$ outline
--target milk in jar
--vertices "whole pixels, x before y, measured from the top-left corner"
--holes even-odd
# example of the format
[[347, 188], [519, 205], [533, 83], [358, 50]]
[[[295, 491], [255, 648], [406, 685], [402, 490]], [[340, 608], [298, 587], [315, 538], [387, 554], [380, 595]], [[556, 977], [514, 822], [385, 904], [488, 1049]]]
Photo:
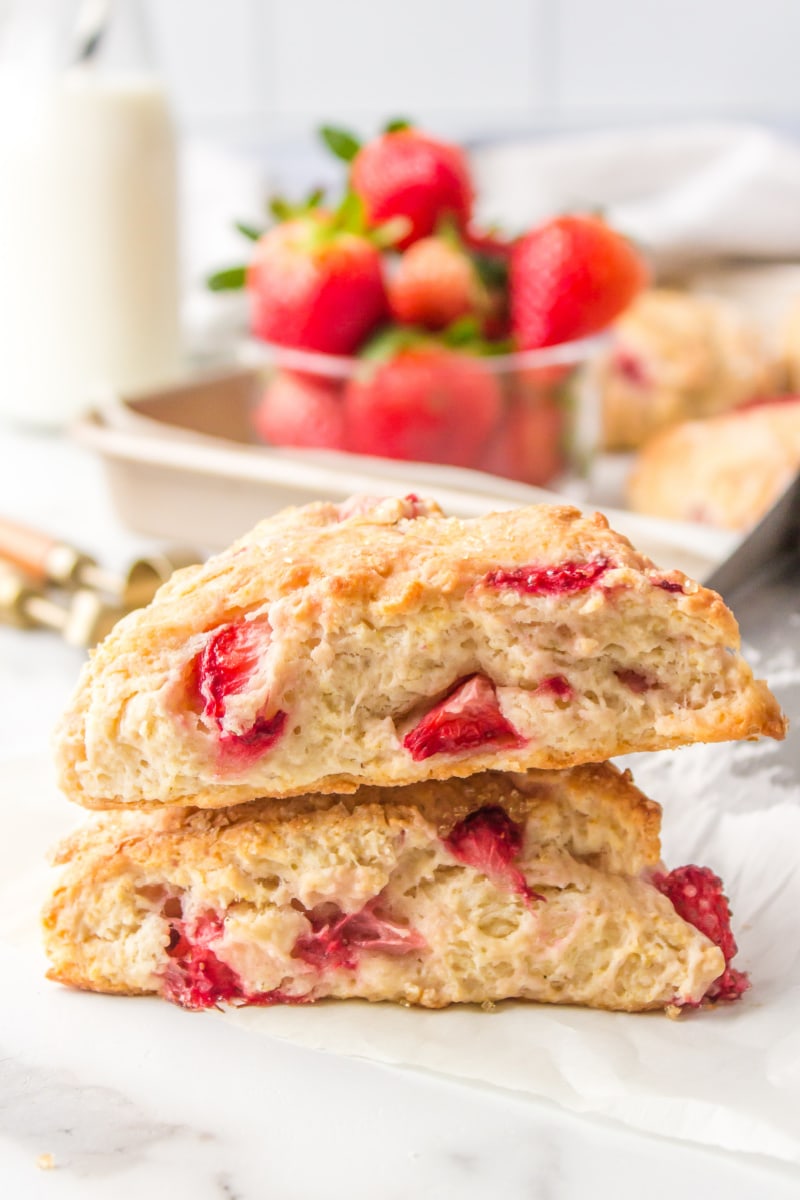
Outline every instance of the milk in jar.
[[180, 366], [175, 138], [164, 91], [154, 76], [134, 69], [100, 69], [94, 61], [47, 74], [31, 69], [23, 55], [0, 58], [0, 415], [21, 423], [56, 427], [64, 425], [93, 402], [118, 392], [132, 392], [174, 379]]

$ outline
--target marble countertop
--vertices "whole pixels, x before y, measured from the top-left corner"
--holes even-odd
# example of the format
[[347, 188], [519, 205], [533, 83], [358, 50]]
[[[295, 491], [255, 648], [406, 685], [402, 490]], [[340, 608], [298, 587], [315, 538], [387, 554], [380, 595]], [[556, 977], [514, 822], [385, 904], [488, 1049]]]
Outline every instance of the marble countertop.
[[[85, 996], [45, 982], [36, 948], [0, 948], [0, 1195], [36, 1200], [40, 1197], [133, 1197], [259, 1200], [268, 1195], [287, 1200], [389, 1200], [410, 1197], [509, 1200], [584, 1200], [587, 1195], [625, 1200], [672, 1200], [676, 1194], [795, 1200], [800, 1190], [800, 1173], [769, 1160], [728, 1154], [628, 1132], [621, 1126], [567, 1114], [552, 1105], [439, 1077], [311, 1051], [268, 1037], [254, 1038], [216, 1014], [190, 1014], [154, 1001]], [[152, 544], [124, 532], [111, 511], [99, 464], [61, 439], [1, 430], [0, 513], [68, 536], [105, 561], [116, 565]], [[46, 789], [48, 733], [74, 681], [82, 656], [50, 635], [0, 629], [0, 769], [23, 754], [38, 758]], [[0, 789], [0, 806], [24, 803], [25, 797]]]

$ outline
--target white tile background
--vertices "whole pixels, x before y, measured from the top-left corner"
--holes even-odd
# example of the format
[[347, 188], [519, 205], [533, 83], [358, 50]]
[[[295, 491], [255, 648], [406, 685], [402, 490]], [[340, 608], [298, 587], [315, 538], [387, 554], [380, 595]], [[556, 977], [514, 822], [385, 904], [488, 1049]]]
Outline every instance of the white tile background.
[[792, 125], [800, 124], [800, 0], [147, 0], [158, 54], [172, 88], [176, 111], [185, 129], [241, 141], [289, 140], [325, 119], [348, 122], [366, 130], [385, 114], [408, 114], [435, 124], [443, 132], [475, 134], [694, 115], [754, 116]]

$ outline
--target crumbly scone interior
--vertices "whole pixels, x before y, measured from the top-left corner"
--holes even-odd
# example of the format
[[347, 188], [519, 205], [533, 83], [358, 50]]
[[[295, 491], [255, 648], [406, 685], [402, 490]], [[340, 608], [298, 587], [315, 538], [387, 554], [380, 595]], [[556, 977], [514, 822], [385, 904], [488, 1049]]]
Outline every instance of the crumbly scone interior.
[[[634, 751], [765, 734], [783, 737], [784, 723], [776, 702], [740, 656], [737, 625], [720, 598], [676, 572], [664, 575], [598, 518], [583, 518], [575, 509], [543, 507], [466, 522], [448, 520], [427, 508], [411, 517], [395, 507], [343, 517], [335, 505], [318, 505], [267, 521], [229, 551], [167, 584], [152, 606], [122, 622], [88, 665], [59, 737], [58, 756], [66, 794], [91, 808], [136, 803], [217, 807], [264, 796], [352, 790], [364, 782], [394, 786], [485, 771], [562, 767]], [[491, 696], [492, 718], [507, 734], [415, 758], [407, 740], [428, 715], [471, 680]], [[238, 667], [247, 641], [247, 670], [223, 696], [216, 676], [208, 683], [207, 663], [226, 668], [223, 641]]]
[[157, 992], [193, 1007], [194, 985], [225, 981], [218, 998], [240, 1003], [300, 1002], [327, 997], [359, 997], [440, 1007], [453, 1002], [483, 1002], [515, 997], [633, 1010], [699, 1001], [726, 965], [718, 948], [680, 917], [648, 879], [659, 860], [659, 810], [610, 765], [516, 776], [480, 775], [466, 782], [424, 783], [396, 792], [364, 788], [353, 797], [307, 797], [278, 804], [259, 803], [217, 811], [109, 814], [93, 820], [60, 852], [67, 869], [44, 915], [52, 978], [102, 991]]

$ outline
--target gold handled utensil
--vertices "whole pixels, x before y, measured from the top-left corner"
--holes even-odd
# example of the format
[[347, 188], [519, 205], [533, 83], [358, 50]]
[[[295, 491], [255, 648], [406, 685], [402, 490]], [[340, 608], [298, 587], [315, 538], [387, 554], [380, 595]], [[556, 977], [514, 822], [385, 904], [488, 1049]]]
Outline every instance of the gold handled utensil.
[[118, 605], [128, 609], [140, 607], [150, 602], [157, 590], [176, 570], [199, 562], [202, 556], [196, 551], [180, 548], [139, 558], [132, 562], [124, 573], [119, 574], [98, 564], [94, 559], [72, 546], [37, 530], [0, 518], [0, 557], [21, 571], [40, 587], [48, 584], [69, 589], [90, 589], [112, 597]]
[[90, 647], [101, 641], [126, 611], [126, 607], [104, 598], [101, 594], [86, 588], [79, 588], [71, 592], [63, 605], [47, 595], [17, 570], [0, 562], [0, 622], [21, 629], [45, 628], [58, 632], [69, 645]]

